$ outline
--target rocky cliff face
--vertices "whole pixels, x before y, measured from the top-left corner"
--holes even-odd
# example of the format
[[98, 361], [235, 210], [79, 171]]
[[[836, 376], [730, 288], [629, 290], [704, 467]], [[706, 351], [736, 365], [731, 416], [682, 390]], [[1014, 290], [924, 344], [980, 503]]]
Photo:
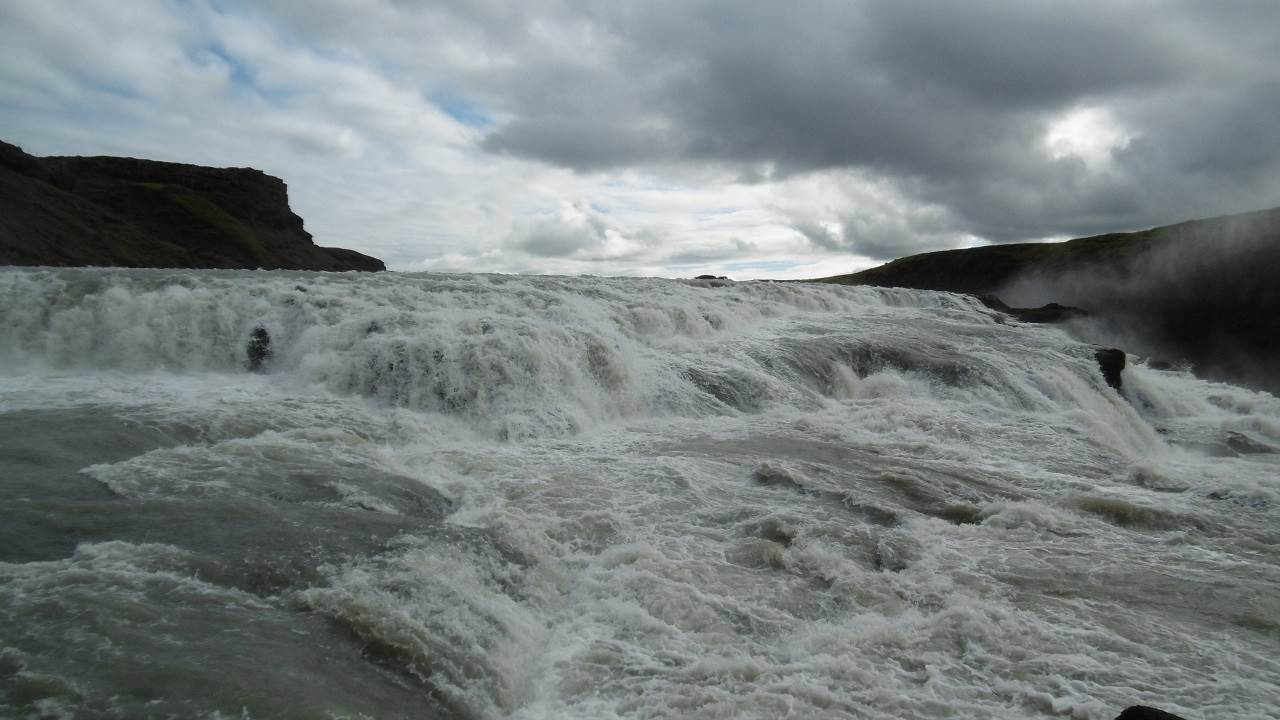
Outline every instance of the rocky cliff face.
[[33, 157], [15, 146], [0, 141], [0, 265], [98, 266], [286, 269], [340, 271], [386, 269], [382, 261], [351, 250], [315, 246], [301, 219], [289, 208], [285, 182], [252, 168], [219, 168], [118, 157]]
[[1280, 208], [1188, 222], [1134, 233], [1118, 233], [1058, 243], [999, 245], [910, 256], [864, 272], [824, 279], [828, 282], [908, 287], [994, 295], [1013, 306], [1057, 302], [1089, 310], [1089, 318], [1074, 323], [1086, 340], [1125, 347], [1129, 351], [1176, 363], [1187, 362], [1201, 375], [1251, 385], [1280, 394], [1280, 284], [1273, 278], [1280, 265]]

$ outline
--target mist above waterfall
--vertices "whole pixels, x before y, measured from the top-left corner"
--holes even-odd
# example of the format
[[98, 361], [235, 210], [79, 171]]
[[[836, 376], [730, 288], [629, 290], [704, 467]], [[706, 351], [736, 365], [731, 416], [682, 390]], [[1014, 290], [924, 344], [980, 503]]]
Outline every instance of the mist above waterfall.
[[1012, 305], [1033, 305], [1056, 302], [1088, 308], [1093, 317], [1072, 321], [1080, 336], [1165, 361], [1189, 364], [1208, 377], [1229, 377], [1280, 393], [1280, 288], [1265, 269], [1280, 267], [1280, 211], [1272, 210], [1171, 226], [1119, 246], [1115, 252], [1103, 253], [1065, 269], [1038, 267], [1010, 281], [997, 293]]

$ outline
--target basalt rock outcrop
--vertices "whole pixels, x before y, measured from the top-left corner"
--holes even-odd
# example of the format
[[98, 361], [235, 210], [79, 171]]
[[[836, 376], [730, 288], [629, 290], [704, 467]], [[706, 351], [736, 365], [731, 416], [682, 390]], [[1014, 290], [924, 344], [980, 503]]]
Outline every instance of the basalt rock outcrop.
[[1114, 720], [1185, 720], [1181, 717], [1159, 709], [1147, 706], [1139, 706], [1135, 705], [1124, 709]]
[[252, 331], [246, 347], [246, 354], [248, 361], [248, 369], [255, 372], [260, 371], [273, 354], [269, 332], [264, 328], [259, 326]]
[[1058, 303], [1048, 303], [1040, 307], [1028, 308], [1011, 307], [993, 295], [977, 295], [978, 300], [987, 307], [996, 311], [1013, 317], [1021, 321], [1031, 323], [1056, 323], [1089, 315], [1086, 311], [1080, 308], [1062, 305]]
[[351, 250], [316, 246], [301, 219], [289, 207], [285, 182], [253, 168], [220, 168], [119, 157], [33, 157], [12, 144], [0, 142], [0, 265], [157, 267], [174, 268], [253, 268], [340, 271], [351, 270], [384, 271], [383, 261]]
[[1097, 350], [1094, 355], [1106, 383], [1117, 391], [1122, 390], [1122, 372], [1126, 366], [1127, 357], [1123, 350], [1112, 348], [1103, 348]]
[[[1006, 311], [1024, 318], [1049, 317], [1072, 320], [1071, 329], [1090, 343], [1123, 347], [1133, 353], [1188, 365], [1200, 376], [1243, 384], [1280, 394], [1280, 284], [1273, 278], [1280, 265], [1280, 207], [1268, 210], [1193, 221], [1131, 233], [1115, 233], [1056, 243], [1005, 244], [908, 256], [858, 273], [827, 278], [823, 282], [917, 288], [996, 296], [1001, 305], [1024, 306]], [[1068, 306], [1087, 312], [1087, 317], [1073, 314]]]

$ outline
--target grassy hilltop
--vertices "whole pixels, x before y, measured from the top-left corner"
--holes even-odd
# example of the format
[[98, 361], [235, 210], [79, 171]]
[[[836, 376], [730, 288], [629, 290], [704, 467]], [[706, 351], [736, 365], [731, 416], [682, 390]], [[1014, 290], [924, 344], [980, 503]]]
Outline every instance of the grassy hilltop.
[[15, 146], [0, 141], [0, 265], [99, 266], [190, 268], [250, 268], [316, 270], [384, 270], [383, 262], [349, 249], [316, 247], [301, 218], [290, 210], [284, 181], [250, 168], [219, 168], [118, 157], [33, 157]]

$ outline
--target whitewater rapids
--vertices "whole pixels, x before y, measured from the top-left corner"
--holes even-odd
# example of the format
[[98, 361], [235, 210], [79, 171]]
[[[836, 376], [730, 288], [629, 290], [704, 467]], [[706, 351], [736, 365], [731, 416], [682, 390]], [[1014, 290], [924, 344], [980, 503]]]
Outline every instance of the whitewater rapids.
[[[806, 284], [538, 277], [207, 271], [0, 269], [0, 717], [405, 718], [1112, 718], [1123, 706], [1144, 702], [1197, 718], [1275, 718], [1280, 705], [1280, 400], [1130, 360], [1121, 394], [1105, 384], [1089, 348], [1054, 328], [1017, 324], [958, 294]], [[248, 347], [260, 328], [270, 341], [255, 372]]]

